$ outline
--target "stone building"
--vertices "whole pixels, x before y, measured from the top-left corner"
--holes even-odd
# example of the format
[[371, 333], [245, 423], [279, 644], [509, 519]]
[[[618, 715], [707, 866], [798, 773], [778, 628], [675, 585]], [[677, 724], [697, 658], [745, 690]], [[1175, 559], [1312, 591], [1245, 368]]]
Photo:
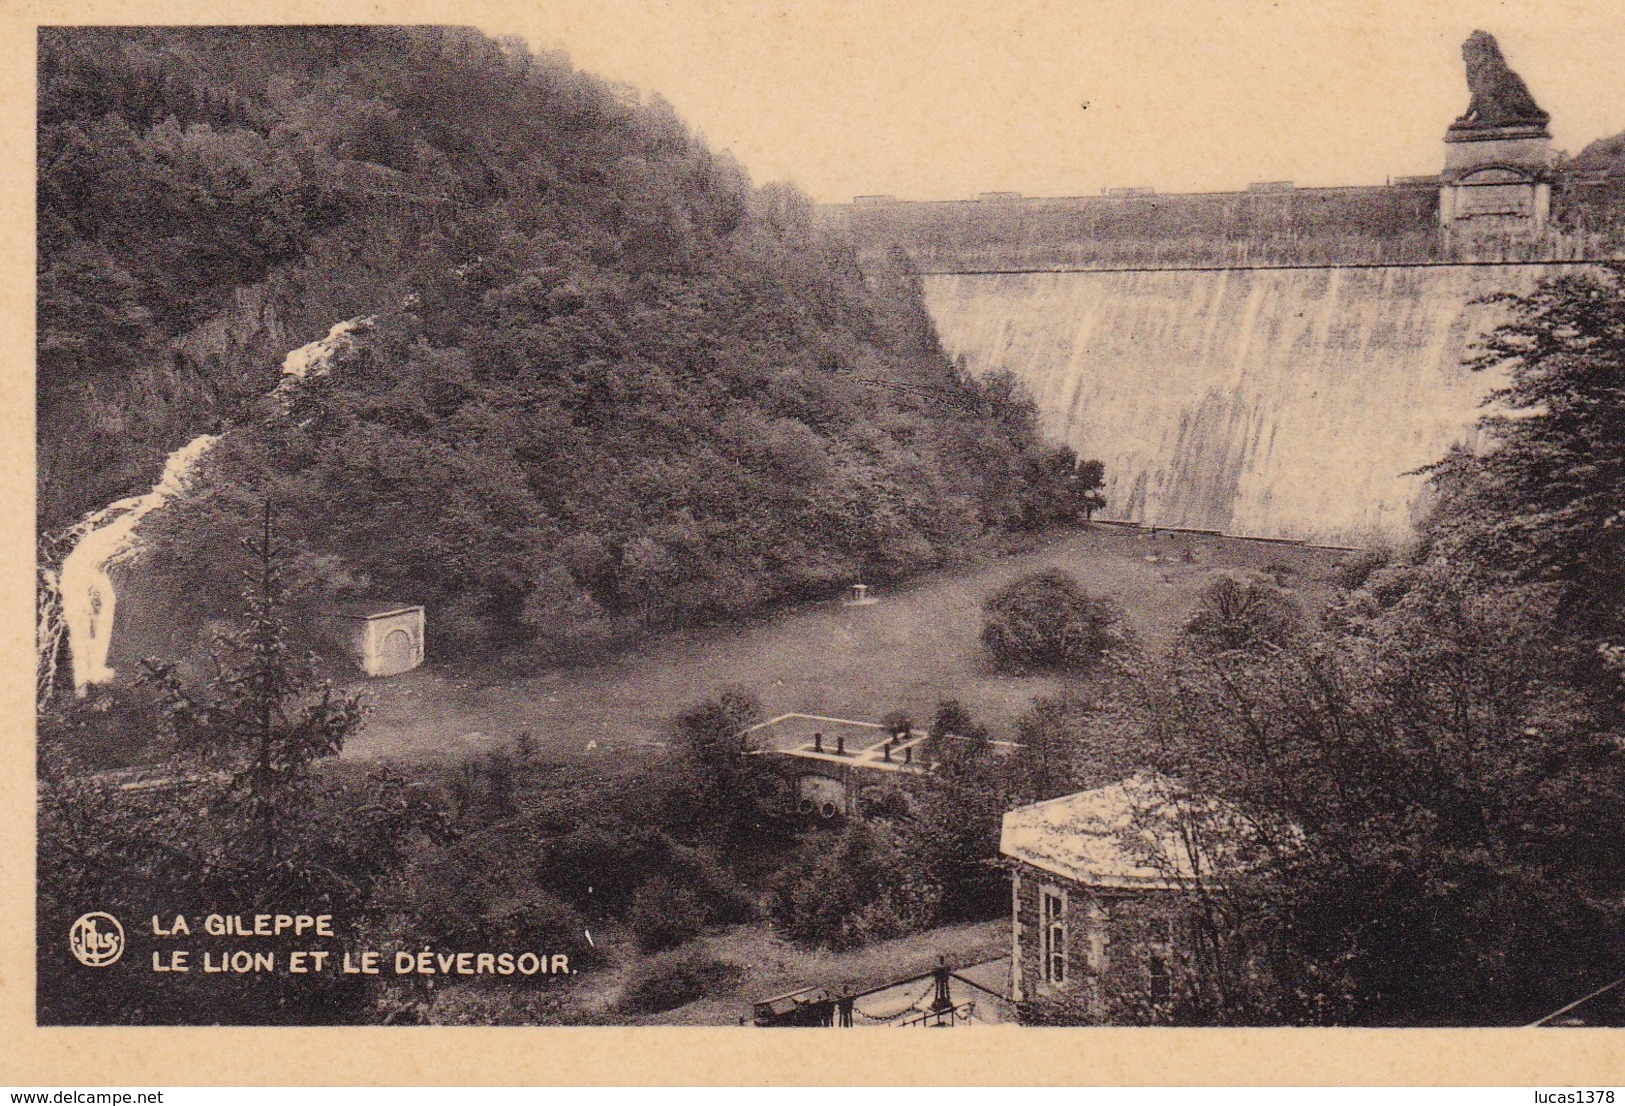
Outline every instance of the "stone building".
[[345, 625], [348, 644], [359, 665], [368, 676], [381, 677], [397, 675], [418, 667], [424, 658], [425, 618], [424, 607], [385, 603], [353, 605], [342, 610], [339, 616]]
[[1155, 776], [1137, 776], [1112, 785], [1018, 808], [1003, 815], [1000, 849], [1011, 872], [1012, 925], [1010, 996], [1016, 1001], [1056, 1001], [1080, 1010], [1091, 1020], [1109, 1022], [1124, 1009], [1144, 1010], [1167, 1003], [1176, 993], [1182, 950], [1188, 943], [1186, 884], [1193, 870], [1176, 832], [1167, 782]]

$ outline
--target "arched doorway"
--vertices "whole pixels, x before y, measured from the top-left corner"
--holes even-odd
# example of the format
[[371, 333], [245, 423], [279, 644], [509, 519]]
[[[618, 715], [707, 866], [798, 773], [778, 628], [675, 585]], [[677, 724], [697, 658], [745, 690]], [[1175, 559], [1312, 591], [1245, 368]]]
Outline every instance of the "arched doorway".
[[414, 666], [415, 654], [410, 634], [404, 629], [396, 628], [389, 631], [381, 644], [379, 656], [381, 674], [393, 674], [405, 671]]

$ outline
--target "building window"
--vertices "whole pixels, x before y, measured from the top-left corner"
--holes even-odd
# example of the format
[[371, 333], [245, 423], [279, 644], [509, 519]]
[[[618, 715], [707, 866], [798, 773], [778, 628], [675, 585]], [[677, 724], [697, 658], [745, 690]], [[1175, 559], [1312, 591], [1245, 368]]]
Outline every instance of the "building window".
[[1064, 984], [1066, 977], [1066, 930], [1065, 893], [1057, 889], [1045, 887], [1040, 890], [1041, 914], [1041, 939], [1042, 945], [1041, 968], [1043, 981], [1050, 984]]
[[1150, 1002], [1156, 1007], [1168, 1003], [1171, 994], [1170, 979], [1167, 962], [1163, 956], [1153, 953], [1148, 960], [1149, 992]]
[[1165, 917], [1157, 917], [1150, 920], [1148, 927], [1148, 935], [1151, 942], [1165, 945], [1171, 943], [1172, 929], [1170, 920]]

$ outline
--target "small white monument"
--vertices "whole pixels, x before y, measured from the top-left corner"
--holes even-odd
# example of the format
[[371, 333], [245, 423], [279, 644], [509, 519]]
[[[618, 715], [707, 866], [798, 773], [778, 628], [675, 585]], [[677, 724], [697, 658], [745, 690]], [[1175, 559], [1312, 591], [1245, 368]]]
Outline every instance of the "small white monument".
[[878, 597], [870, 595], [868, 585], [861, 583], [854, 583], [851, 587], [848, 596], [842, 600], [842, 606], [853, 607], [872, 605], [879, 602]]
[[349, 626], [348, 641], [358, 664], [368, 676], [383, 677], [401, 674], [419, 666], [424, 658], [425, 615], [423, 606], [405, 606], [380, 603], [353, 605], [340, 614]]

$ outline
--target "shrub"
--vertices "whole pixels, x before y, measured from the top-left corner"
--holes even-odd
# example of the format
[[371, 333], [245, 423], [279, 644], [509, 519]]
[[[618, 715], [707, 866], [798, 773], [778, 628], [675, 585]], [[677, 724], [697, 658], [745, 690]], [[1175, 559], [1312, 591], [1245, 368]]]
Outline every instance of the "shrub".
[[910, 815], [911, 809], [907, 792], [894, 784], [863, 787], [858, 798], [863, 818], [871, 820], [877, 819], [894, 822], [901, 822]]
[[1388, 566], [1393, 560], [1392, 551], [1382, 548], [1356, 551], [1338, 564], [1333, 575], [1334, 582], [1342, 589], [1352, 591], [1363, 588], [1374, 573]]
[[987, 730], [978, 724], [959, 700], [941, 700], [937, 705], [929, 730], [933, 736], [953, 735], [968, 738], [987, 738]]
[[465, 951], [496, 948], [567, 954], [575, 968], [595, 965], [601, 956], [586, 939], [587, 918], [567, 902], [545, 888], [503, 847], [497, 835], [466, 837], [451, 848], [422, 847], [398, 887], [398, 898], [389, 905], [408, 939]]
[[1262, 571], [1267, 576], [1278, 586], [1284, 588], [1289, 586], [1289, 580], [1297, 574], [1297, 568], [1283, 560], [1274, 560], [1265, 565]]
[[703, 906], [705, 925], [733, 924], [748, 921], [756, 914], [753, 896], [741, 882], [739, 875], [708, 848], [691, 849], [674, 844], [666, 861], [667, 878], [692, 892]]
[[688, 709], [672, 723], [673, 755], [663, 764], [664, 780], [655, 815], [674, 837], [685, 844], [712, 849], [736, 864], [756, 862], [785, 842], [789, 831], [772, 796], [772, 788], [762, 781], [777, 771], [765, 758], [755, 756], [746, 729], [764, 716], [759, 702], [747, 691], [726, 688], [717, 695]]
[[626, 920], [640, 949], [646, 952], [657, 952], [677, 946], [698, 935], [703, 929], [706, 919], [706, 910], [699, 897], [685, 886], [673, 886], [665, 877], [656, 876], [640, 886], [633, 896]]
[[597, 963], [599, 957], [592, 945], [585, 940], [586, 922], [582, 915], [562, 900], [541, 889], [533, 889], [524, 895], [490, 901], [481, 922], [484, 947], [499, 947], [533, 951], [540, 954], [567, 953], [573, 966], [582, 967]]
[[1204, 589], [1197, 609], [1184, 628], [1186, 637], [1202, 651], [1211, 653], [1232, 650], [1254, 650], [1270, 645], [1281, 645], [1298, 637], [1303, 630], [1304, 616], [1294, 597], [1261, 577], [1250, 575], [1221, 574], [1216, 576]]
[[693, 946], [660, 953], [645, 960], [633, 970], [620, 1001], [620, 1008], [627, 1013], [657, 1013], [677, 1008], [721, 990], [737, 982], [743, 973], [739, 967], [721, 960], [711, 953]]
[[990, 597], [985, 604], [981, 643], [996, 667], [1018, 673], [1041, 671], [1071, 671], [1084, 669], [1120, 640], [1115, 629], [1120, 617], [1114, 603], [1088, 595], [1073, 577], [1056, 569], [1025, 575]]
[[887, 734], [907, 733], [912, 731], [913, 723], [910, 714], [906, 711], [898, 709], [887, 712], [880, 721]]
[[656, 827], [633, 824], [617, 811], [600, 811], [592, 821], [584, 822], [562, 835], [548, 838], [533, 863], [538, 882], [591, 913], [617, 915], [628, 909], [635, 892], [648, 879], [668, 869], [673, 842]]

